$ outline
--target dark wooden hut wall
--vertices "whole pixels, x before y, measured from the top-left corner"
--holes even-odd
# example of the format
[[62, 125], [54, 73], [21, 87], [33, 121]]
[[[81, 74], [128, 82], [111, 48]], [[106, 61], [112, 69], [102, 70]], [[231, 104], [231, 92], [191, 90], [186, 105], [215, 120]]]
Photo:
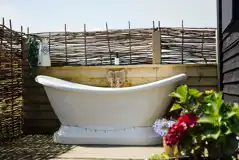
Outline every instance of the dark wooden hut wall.
[[226, 3], [226, 1], [218, 0], [217, 1], [217, 6], [218, 32], [218, 36], [219, 44], [218, 48], [219, 60], [219, 70], [220, 74], [219, 78], [220, 82], [220, 90], [222, 90], [224, 94], [224, 100], [228, 102], [239, 102], [239, 29], [235, 29], [235, 24], [231, 22], [235, 19], [235, 15], [232, 16], [232, 14], [237, 13], [231, 10], [236, 8], [236, 7], [232, 5], [235, 5], [237, 1], [233, 1], [233, 3]]
[[222, 80], [221, 78], [222, 84], [222, 89], [224, 93], [224, 99], [229, 102], [239, 102], [239, 33], [233, 32], [235, 33], [230, 33], [224, 40], [223, 38], [222, 47], [222, 54], [221, 59], [222, 71]]
[[31, 76], [27, 76], [27, 74], [24, 78], [25, 83], [24, 84], [25, 91], [23, 95], [24, 101], [23, 112], [24, 110], [24, 119], [23, 132], [27, 134], [39, 134], [52, 133], [56, 131], [59, 127], [60, 123], [54, 112], [52, 107], [51, 106], [48, 98], [43, 87], [39, 84], [34, 81], [35, 76], [37, 76], [37, 72], [33, 71]]

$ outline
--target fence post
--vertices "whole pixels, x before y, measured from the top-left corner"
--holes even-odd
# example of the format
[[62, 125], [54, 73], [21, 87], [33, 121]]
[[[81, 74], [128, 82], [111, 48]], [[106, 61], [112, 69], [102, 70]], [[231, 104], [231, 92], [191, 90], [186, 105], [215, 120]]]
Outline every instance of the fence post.
[[217, 90], [220, 91], [222, 90], [222, 72], [220, 58], [221, 60], [220, 56], [221, 52], [219, 48], [220, 46], [221, 48], [220, 43], [220, 32], [217, 31], [220, 29], [216, 29], [215, 33], [215, 37], [216, 41], [215, 39], [216, 54], [216, 58], [217, 72], [217, 82], [218, 80], [217, 86]]
[[13, 65], [14, 62], [13, 57], [14, 59], [13, 54], [13, 33], [11, 20], [9, 20], [10, 30], [10, 48], [11, 64], [11, 106], [12, 118], [11, 116], [12, 120], [12, 128], [13, 138], [15, 134], [14, 125], [14, 100], [13, 93], [14, 95], [13, 86], [13, 80], [14, 76]]
[[132, 46], [131, 39], [131, 34], [130, 29], [131, 31], [130, 22], [129, 20], [128, 22], [128, 27], [129, 31], [128, 29], [129, 41], [129, 48], [130, 60], [130, 64], [132, 64], [132, 53], [131, 46], [132, 48], [131, 44]]
[[219, 58], [219, 53], [218, 46], [219, 42], [218, 44], [218, 34], [216, 29], [215, 31], [215, 39], [216, 45], [215, 43], [216, 49], [216, 62], [217, 66], [219, 62], [218, 56]]
[[24, 72], [28, 72], [29, 67], [28, 64], [27, 60], [28, 58], [28, 52], [29, 48], [28, 47], [27, 42], [28, 35], [29, 37], [29, 27], [27, 27], [26, 36], [27, 37], [26, 39], [23, 39], [23, 43], [22, 41], [23, 45], [22, 47], [23, 55], [23, 68]]
[[[152, 39], [152, 48], [153, 52], [152, 50], [153, 54], [153, 64], [161, 64], [161, 36], [160, 25], [159, 28], [156, 32], [153, 28]], [[154, 21], [153, 24], [154, 26]]]
[[[21, 35], [20, 33], [21, 37], [21, 57], [22, 55], [21, 59], [22, 57], [21, 62], [21, 84], [22, 82], [21, 86], [21, 89], [24, 90], [24, 42], [23, 38], [24, 40], [23, 36], [24, 36], [23, 30], [23, 26], [21, 26]], [[23, 115], [22, 108], [20, 109], [21, 113], [20, 111], [21, 115], [21, 118], [19, 122], [19, 130], [18, 134], [21, 133], [21, 129], [23, 125], [23, 117], [22, 119]], [[23, 90], [21, 93], [22, 97], [23, 95]], [[22, 107], [24, 102], [25, 101], [22, 101]]]
[[106, 21], [106, 28], [107, 36], [108, 48], [110, 55], [110, 63], [112, 66], [112, 57], [110, 45], [110, 40], [109, 36], [108, 25]]
[[86, 24], [84, 24], [84, 44], [85, 58], [85, 64], [87, 67], [87, 46], [86, 33]]
[[203, 47], [204, 43], [204, 39], [205, 35], [204, 37], [204, 31], [202, 34], [202, 38], [201, 51], [202, 58], [203, 58], [206, 64], [207, 64], [207, 60], [205, 56], [204, 58], [204, 47], [203, 49], [204, 45]]
[[3, 17], [2, 19], [2, 28], [1, 26], [2, 30], [2, 36], [0, 36], [0, 72], [2, 67], [1, 64], [2, 60], [2, 56], [3, 57], [5, 56], [1, 54], [5, 54], [1, 52], [3, 52], [3, 41], [4, 33], [4, 29], [5, 21]]
[[49, 36], [48, 44], [49, 46], [48, 45], [49, 49], [49, 55], [51, 50], [51, 49], [50, 45], [51, 47], [51, 40], [50, 42], [51, 38], [51, 33], [50, 31], [48, 36]]
[[68, 57], [67, 53], [68, 55], [67, 50], [67, 27], [65, 23], [64, 28], [65, 36], [64, 34], [65, 42], [65, 64], [68, 64]]
[[181, 63], [184, 64], [184, 28], [183, 19], [182, 21], [182, 31], [181, 29], [182, 37], [182, 43], [181, 46], [182, 44], [181, 51]]

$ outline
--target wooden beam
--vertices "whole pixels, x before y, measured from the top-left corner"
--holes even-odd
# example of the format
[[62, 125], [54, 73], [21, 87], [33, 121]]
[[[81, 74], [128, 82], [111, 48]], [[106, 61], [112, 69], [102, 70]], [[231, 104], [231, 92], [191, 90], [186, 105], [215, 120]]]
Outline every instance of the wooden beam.
[[105, 66], [95, 67], [89, 66], [85, 67], [81, 66], [79, 67], [75, 66], [61, 67], [52, 67], [50, 68], [44, 67], [39, 68], [39, 74], [46, 75], [75, 82], [78, 83], [96, 86], [103, 86], [107, 87], [108, 83], [106, 77], [109, 70], [120, 70], [124, 69], [126, 76], [126, 82], [124, 87], [131, 86], [148, 83], [182, 73], [185, 73], [188, 77], [187, 83], [190, 85], [208, 86], [217, 85], [217, 70], [216, 65], [194, 65], [196, 66], [190, 65], [174, 65], [130, 65], [128, 66]]
[[153, 64], [161, 64], [161, 32], [159, 31], [153, 31], [152, 36], [152, 40], [153, 56]]

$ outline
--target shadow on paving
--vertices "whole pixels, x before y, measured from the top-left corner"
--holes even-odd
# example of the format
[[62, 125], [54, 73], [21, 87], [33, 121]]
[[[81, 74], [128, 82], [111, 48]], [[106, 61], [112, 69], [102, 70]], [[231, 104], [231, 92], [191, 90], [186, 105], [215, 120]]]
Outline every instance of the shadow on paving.
[[26, 136], [18, 139], [12, 142], [8, 142], [1, 144], [0, 149], [0, 159], [3, 160], [22, 160], [35, 159], [33, 160], [42, 159], [51, 159], [56, 157], [76, 147], [75, 145], [69, 145], [57, 144], [53, 142], [53, 138], [52, 135], [28, 135]]

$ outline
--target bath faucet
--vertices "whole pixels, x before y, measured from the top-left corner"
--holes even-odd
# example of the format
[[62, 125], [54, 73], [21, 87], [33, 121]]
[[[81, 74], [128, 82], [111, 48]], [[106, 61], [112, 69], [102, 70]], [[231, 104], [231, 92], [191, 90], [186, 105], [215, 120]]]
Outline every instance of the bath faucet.
[[111, 70], [107, 72], [107, 80], [110, 86], [110, 87], [114, 88], [118, 88], [122, 87], [125, 81], [125, 71], [123, 70], [117, 71], [113, 71]]
[[118, 88], [122, 87], [124, 85], [125, 79], [125, 71], [123, 70], [119, 70], [121, 71], [115, 71], [115, 87]]
[[107, 76], [107, 80], [111, 88], [114, 88], [114, 71], [108, 71]]

